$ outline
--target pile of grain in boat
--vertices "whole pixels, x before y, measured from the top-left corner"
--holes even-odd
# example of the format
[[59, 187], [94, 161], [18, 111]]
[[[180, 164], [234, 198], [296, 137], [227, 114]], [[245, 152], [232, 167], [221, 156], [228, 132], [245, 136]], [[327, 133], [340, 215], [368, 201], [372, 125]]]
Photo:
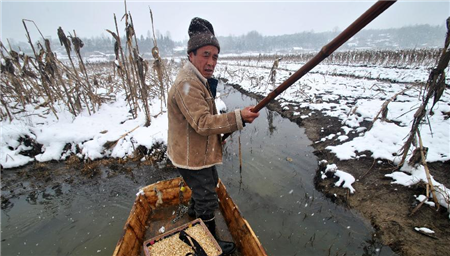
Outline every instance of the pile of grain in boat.
[[[184, 256], [189, 253], [194, 253], [193, 249], [185, 243], [179, 239], [179, 232], [156, 242], [148, 247], [151, 256]], [[220, 255], [219, 250], [215, 247], [213, 242], [200, 224], [192, 226], [186, 229], [185, 232], [197, 241], [205, 251], [208, 256], [216, 256]]]

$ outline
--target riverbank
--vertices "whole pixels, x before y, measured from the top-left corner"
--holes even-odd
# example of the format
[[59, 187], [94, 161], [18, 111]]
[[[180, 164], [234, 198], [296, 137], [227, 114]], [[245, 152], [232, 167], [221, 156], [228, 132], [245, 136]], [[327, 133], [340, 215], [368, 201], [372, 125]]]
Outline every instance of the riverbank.
[[[1, 207], [2, 211], [7, 211], [14, 206], [12, 199], [23, 197], [35, 204], [39, 197], [42, 199], [52, 199], [65, 193], [61, 191], [64, 186], [68, 186], [73, 190], [79, 190], [84, 186], [88, 187], [98, 185], [99, 182], [104, 182], [118, 177], [131, 182], [136, 183], [136, 188], [157, 182], [157, 181], [175, 177], [179, 174], [165, 157], [166, 146], [162, 144], [156, 144], [145, 157], [145, 160], [141, 161], [136, 159], [106, 158], [88, 161], [81, 160], [75, 155], [70, 156], [66, 161], [33, 162], [20, 167], [5, 170], [1, 170], [2, 181], [1, 186]], [[135, 191], [129, 191], [132, 195]]]
[[[373, 235], [374, 242], [380, 240], [401, 255], [425, 255], [442, 254], [449, 249], [449, 224], [444, 208], [437, 212], [431, 207], [424, 205], [413, 215], [409, 217], [410, 212], [419, 204], [414, 195], [424, 194], [424, 187], [422, 183], [409, 188], [398, 185], [393, 185], [391, 179], [387, 179], [384, 175], [392, 172], [394, 164], [388, 161], [376, 162], [369, 156], [353, 160], [341, 161], [328, 151], [325, 147], [338, 144], [335, 140], [320, 140], [340, 131], [340, 121], [336, 118], [323, 115], [317, 111], [313, 113], [308, 109], [299, 109], [284, 105], [276, 100], [269, 104], [268, 108], [304, 128], [308, 137], [312, 142], [317, 158], [338, 165], [339, 169], [351, 174], [356, 178], [356, 182], [352, 184], [356, 192], [352, 194], [346, 189], [335, 186], [336, 178], [322, 179], [321, 174], [323, 168], [316, 171], [315, 184], [318, 189], [333, 201], [350, 209], [356, 210], [371, 223], [375, 230]], [[10, 198], [25, 196], [30, 203], [40, 203], [56, 198], [66, 190], [68, 185], [74, 191], [89, 187], [99, 186], [102, 182], [109, 182], [119, 176], [136, 184], [136, 188], [140, 185], [150, 184], [161, 180], [176, 176], [176, 172], [165, 158], [165, 147], [162, 143], [129, 162], [121, 159], [101, 159], [93, 161], [81, 161], [74, 155], [60, 164], [60, 168], [54, 168], [55, 162], [43, 163], [35, 162], [17, 170], [13, 169], [2, 173], [2, 211], [13, 207]], [[448, 170], [449, 162], [442, 164], [431, 163], [432, 176], [441, 181], [448, 187], [445, 181], [450, 181]], [[414, 227], [428, 227], [436, 233], [428, 236], [415, 231]], [[234, 88], [251, 97], [260, 100], [260, 96], [246, 91], [234, 84]], [[130, 197], [135, 191], [128, 191]], [[350, 137], [358, 135], [349, 133]], [[429, 248], [434, 248], [430, 254]], [[150, 168], [156, 164], [156, 168]]]
[[[81, 161], [75, 156], [63, 161], [34, 162], [22, 167], [2, 170], [1, 199], [2, 228], [1, 241], [1, 255], [112, 255], [117, 242], [120, 237], [137, 193], [140, 188], [158, 181], [179, 176], [178, 172], [165, 162], [165, 158], [159, 158], [157, 153], [153, 152], [152, 156], [156, 161], [138, 161], [108, 158], [89, 161]], [[165, 151], [161, 148], [163, 155]]]
[[[271, 248], [275, 254], [289, 248], [288, 256], [297, 250], [304, 253], [298, 246], [286, 246], [283, 242], [302, 244], [313, 252], [319, 249], [312, 244], [317, 234], [326, 239], [324, 251], [332, 251], [339, 254], [361, 250], [360, 241], [381, 241], [403, 255], [430, 255], [429, 248], [433, 248], [431, 253], [444, 253], [449, 250], [448, 215], [443, 206], [437, 213], [429, 205], [429, 200], [410, 216], [425, 193], [424, 183], [416, 180], [408, 187], [395, 185], [396, 179], [386, 177], [393, 174], [403, 137], [407, 134], [415, 107], [419, 104], [421, 91], [417, 85], [428, 77], [426, 68], [389, 68], [334, 65], [325, 65], [313, 71], [271, 103], [268, 107], [306, 129], [307, 140], [297, 125], [281, 120], [275, 121], [277, 114], [272, 113], [238, 134], [245, 134], [242, 139], [244, 163], [243, 172], [237, 171], [237, 139], [227, 141], [224, 160], [230, 163], [224, 171], [231, 191], [244, 192], [237, 197], [249, 209], [246, 213], [249, 219], [261, 221], [255, 227], [263, 240], [270, 242], [275, 237], [280, 240]], [[153, 183], [174, 173], [164, 160], [154, 162], [156, 170], [168, 168], [168, 172], [160, 172], [151, 168], [153, 155], [164, 155], [164, 151], [152, 148], [156, 144], [163, 145], [167, 136], [167, 114], [158, 100], [153, 101], [151, 113], [156, 113], [149, 127], [144, 126], [144, 115], [140, 112], [137, 118], [131, 118], [124, 93], [117, 93], [114, 100], [104, 104], [92, 115], [86, 111], [75, 117], [68, 114], [62, 106], [57, 118], [43, 108], [31, 108], [11, 122], [3, 122], [1, 165], [8, 170], [2, 170], [2, 213], [6, 215], [20, 212], [20, 203], [48, 206], [48, 199], [57, 198], [62, 194], [69, 196], [68, 202], [74, 192], [85, 191], [83, 196], [90, 199], [90, 194], [100, 192], [90, 188], [106, 189], [110, 197], [97, 198], [93, 205], [106, 200], [112, 200], [110, 212], [122, 211], [127, 215], [130, 208], [122, 202], [131, 201], [140, 186]], [[230, 61], [217, 70], [218, 76], [232, 84], [243, 93], [258, 99], [289, 76], [300, 64], [288, 63], [277, 72], [275, 83], [265, 83], [272, 63], [249, 60], [244, 62]], [[429, 117], [432, 129], [421, 129], [425, 145], [429, 147], [428, 158], [433, 178], [448, 189], [449, 175], [448, 134], [450, 106], [450, 95], [446, 90]], [[318, 193], [314, 194], [313, 173], [316, 168], [315, 186], [340, 206], [356, 210], [369, 220], [376, 231], [372, 239], [360, 235], [371, 233], [362, 223], [355, 225], [356, 219], [349, 221], [345, 212], [336, 209], [339, 207], [325, 199], [318, 203]], [[411, 85], [411, 90], [398, 96], [389, 106], [387, 121], [377, 121], [373, 129], [368, 129], [384, 102]], [[239, 108], [254, 101], [239, 95], [230, 109]], [[11, 223], [9, 239], [16, 239], [18, 247], [23, 243]], [[290, 125], [297, 129], [285, 130], [272, 143], [265, 140]], [[344, 178], [344, 188], [335, 187], [337, 169]], [[128, 186], [118, 193], [114, 185], [102, 186], [106, 183], [120, 184], [124, 179]], [[114, 203], [114, 195], [126, 195], [120, 204]], [[57, 214], [58, 218], [73, 215], [70, 209]], [[434, 234], [418, 233], [415, 228], [432, 230]], [[55, 161], [64, 161], [69, 165], [54, 167]], [[26, 197], [27, 202], [13, 199], [14, 195]], [[371, 246], [374, 255], [382, 246]], [[84, 224], [78, 223], [72, 227], [84, 229]], [[10, 169], [30, 163], [24, 169]], [[334, 165], [336, 172], [324, 172]], [[129, 162], [110, 158], [134, 159]], [[113, 245], [115, 237], [104, 244]], [[24, 223], [24, 230], [30, 227], [29, 223]], [[93, 206], [87, 206], [86, 211], [91, 211]], [[318, 161], [324, 166], [317, 169]], [[90, 236], [90, 243], [97, 240]], [[290, 217], [290, 225], [284, 222]], [[349, 236], [343, 239], [349, 228]], [[374, 77], [385, 77], [381, 81]], [[406, 172], [395, 172], [407, 176]], [[73, 221], [71, 217], [62, 221]], [[225, 92], [218, 101], [229, 93]]]
[[[264, 110], [258, 119], [242, 131], [231, 136], [224, 147], [224, 163], [218, 167], [218, 171], [231, 196], [258, 236], [269, 255], [321, 254], [342, 255], [360, 255], [366, 252], [371, 255], [392, 255], [392, 251], [372, 237], [373, 229], [360, 215], [332, 202], [314, 188], [314, 172], [317, 168], [317, 160], [302, 128], [275, 112]], [[164, 155], [165, 149], [161, 147], [145, 151], [143, 155], [136, 155], [128, 161], [106, 158], [95, 160], [80, 160], [74, 155], [66, 161], [34, 162], [20, 168], [4, 170], [5, 181], [11, 178], [10, 187], [1, 190], [7, 196], [11, 187], [17, 196], [9, 200], [10, 204], [6, 209], [2, 209], [2, 231], [2, 255], [30, 254], [45, 255], [69, 254], [74, 255], [110, 255], [122, 232], [123, 227], [139, 188], [177, 174], [163, 156], [154, 158], [155, 154]], [[222, 86], [221, 96], [230, 110], [244, 104], [253, 104], [257, 101], [244, 95], [229, 86]], [[242, 149], [242, 168], [239, 167], [238, 148]], [[294, 144], [290, 135], [294, 133]], [[44, 239], [42, 232], [48, 234]]]
[[[313, 143], [314, 153], [318, 158], [337, 165], [339, 169], [353, 175], [357, 180], [352, 185], [356, 192], [352, 193], [347, 189], [335, 186], [337, 179], [329, 175], [332, 178], [322, 179], [322, 173], [327, 165], [321, 165], [316, 173], [315, 182], [316, 188], [332, 200], [337, 203], [358, 211], [363, 216], [370, 221], [375, 230], [374, 236], [384, 244], [390, 246], [392, 250], [401, 255], [445, 255], [450, 249], [450, 224], [447, 209], [441, 207], [439, 211], [427, 205], [421, 206], [415, 213], [411, 214], [420, 202], [415, 197], [425, 193], [425, 184], [421, 183], [408, 187], [393, 184], [392, 179], [385, 177], [396, 168], [395, 164], [386, 160], [382, 161], [373, 159], [367, 151], [365, 156], [357, 159], [341, 161], [326, 149], [329, 146], [340, 144], [335, 140], [322, 140], [320, 139], [341, 132], [341, 123], [338, 118], [327, 116], [318, 111], [314, 112], [307, 108], [295, 108], [291, 106], [284, 106], [276, 100], [269, 104], [268, 108], [278, 113], [305, 128], [308, 137]], [[446, 187], [450, 187], [450, 161], [442, 163], [438, 162], [429, 164], [432, 177], [443, 183]], [[261, 96], [248, 92], [237, 85], [232, 86], [242, 93], [261, 100]], [[417, 227], [424, 227], [434, 230], [433, 234], [422, 233], [417, 231]], [[349, 133], [350, 140], [359, 135]], [[365, 122], [366, 127], [371, 123]], [[301, 116], [308, 116], [308, 118], [301, 118]]]

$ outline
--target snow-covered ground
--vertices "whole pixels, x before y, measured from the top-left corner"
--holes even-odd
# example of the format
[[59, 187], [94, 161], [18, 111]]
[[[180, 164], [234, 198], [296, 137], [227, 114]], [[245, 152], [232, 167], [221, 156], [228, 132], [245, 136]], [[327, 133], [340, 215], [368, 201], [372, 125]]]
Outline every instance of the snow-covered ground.
[[[421, 89], [413, 84], [426, 82], [430, 71], [427, 67], [408, 69], [330, 65], [319, 65], [277, 97], [284, 107], [290, 106], [296, 109], [306, 108], [315, 111], [319, 111], [326, 115], [339, 118], [341, 125], [341, 132], [337, 134], [332, 134], [319, 140], [339, 140], [339, 145], [326, 147], [341, 160], [357, 159], [366, 156], [361, 152], [368, 151], [372, 152], [372, 157], [391, 161], [397, 164], [401, 159], [399, 153], [411, 128], [414, 113], [421, 103]], [[450, 108], [450, 94], [447, 90], [433, 109], [434, 114], [429, 116], [426, 123], [421, 126], [420, 130], [424, 145], [428, 150], [427, 161], [432, 162], [450, 160], [450, 119], [448, 115]], [[269, 83], [268, 79], [273, 62], [241, 61], [228, 60], [220, 66], [216, 73], [233, 84], [238, 84], [244, 89], [265, 97], [273, 89], [273, 85]], [[421, 181], [428, 183], [423, 166], [414, 168], [405, 164], [400, 171], [387, 175], [392, 178], [394, 183], [410, 186]], [[380, 110], [383, 103], [407, 87], [412, 87], [404, 93], [399, 95], [388, 106], [388, 112], [387, 119], [394, 122], [385, 122], [377, 120], [369, 131], [360, 125], [364, 121], [373, 121]], [[280, 84], [303, 65], [299, 64], [286, 63], [280, 63], [277, 72], [275, 86]], [[354, 177], [339, 170], [337, 165], [328, 165], [325, 172], [332, 172], [340, 178], [336, 185], [344, 184], [353, 194], [354, 190], [351, 184], [356, 181]], [[436, 196], [442, 206], [449, 208], [450, 198], [450, 190], [437, 181], [432, 179], [433, 184], [438, 192]], [[346, 135], [357, 132], [358, 136], [351, 140]], [[302, 119], [310, 116], [301, 116]], [[432, 101], [427, 108], [430, 109]]]
[[[415, 111], [420, 104], [420, 89], [411, 85], [420, 82], [426, 82], [429, 72], [428, 67], [409, 69], [331, 65], [319, 65], [278, 97], [283, 106], [290, 106], [296, 109], [307, 108], [313, 111], [319, 111], [329, 116], [337, 117], [341, 122], [341, 132], [324, 137], [319, 140], [339, 140], [339, 145], [327, 147], [341, 160], [364, 158], [360, 152], [371, 151], [374, 158], [390, 160], [397, 164], [400, 159], [397, 155], [409, 131]], [[75, 153], [82, 159], [96, 159], [104, 157], [114, 157], [123, 158], [131, 155], [140, 144], [149, 148], [156, 142], [166, 143], [167, 133], [167, 114], [163, 113], [152, 119], [150, 127], [144, 127], [145, 120], [143, 112], [135, 119], [131, 119], [124, 95], [119, 93], [115, 96], [117, 101], [102, 105], [96, 113], [89, 115], [86, 111], [74, 118], [61, 104], [58, 111], [59, 120], [53, 115], [31, 106], [27, 107], [27, 111], [16, 115], [14, 121], [1, 121], [0, 162], [4, 169], [21, 166], [33, 161], [65, 160], [70, 154]], [[434, 108], [434, 113], [420, 129], [424, 145], [429, 148], [427, 158], [429, 162], [450, 160], [450, 120], [446, 113], [450, 112], [450, 93], [446, 90], [441, 99]], [[238, 84], [245, 90], [265, 96], [274, 88], [268, 81], [269, 73], [273, 63], [267, 62], [222, 60], [216, 68], [216, 76], [228, 79], [229, 83]], [[423, 167], [413, 168], [405, 164], [402, 170], [388, 175], [396, 183], [409, 186], [420, 181], [428, 182]], [[388, 119], [395, 122], [376, 121], [371, 129], [367, 130], [360, 125], [364, 121], [372, 121], [385, 101], [406, 87], [412, 87], [389, 104]], [[281, 60], [274, 85], [279, 85], [303, 64], [285, 63]], [[19, 139], [27, 136], [43, 145], [42, 153], [33, 158], [20, 154], [29, 149], [24, 141]], [[354, 177], [339, 170], [339, 166], [329, 165], [327, 170], [340, 177], [340, 183], [356, 193], [351, 185], [355, 181]], [[441, 205], [448, 208], [450, 190], [434, 179], [433, 184], [441, 191], [439, 201]], [[152, 104], [151, 114], [158, 114], [161, 110], [159, 101], [155, 100]], [[117, 145], [111, 150], [106, 150], [103, 146], [106, 142], [118, 140]], [[349, 140], [349, 133], [359, 134], [353, 139]], [[218, 98], [217, 105], [226, 108]], [[305, 120], [309, 116], [300, 116]]]
[[[76, 154], [79, 158], [92, 160], [107, 157], [123, 158], [132, 155], [135, 149], [140, 145], [150, 148], [157, 142], [166, 144], [167, 136], [167, 114], [165, 113], [151, 119], [150, 127], [144, 127], [145, 116], [142, 112], [136, 119], [132, 118], [123, 94], [117, 94], [115, 103], [103, 104], [97, 112], [89, 115], [87, 110], [75, 117], [68, 112], [63, 104], [58, 106], [58, 119], [52, 114], [46, 113], [48, 109], [36, 109], [32, 106], [28, 106], [26, 111], [16, 117], [12, 122], [6, 121], [1, 121], [0, 164], [5, 168], [10, 168], [22, 166], [33, 161], [44, 162], [54, 160], [64, 160], [72, 154]], [[19, 138], [29, 137], [37, 143], [42, 144], [42, 152], [33, 158], [20, 154], [32, 148]], [[151, 107], [151, 113], [155, 115], [161, 112], [159, 100], [153, 100]], [[219, 111], [227, 108], [219, 97], [215, 102]], [[117, 145], [110, 150], [104, 148], [105, 142], [117, 141]]]

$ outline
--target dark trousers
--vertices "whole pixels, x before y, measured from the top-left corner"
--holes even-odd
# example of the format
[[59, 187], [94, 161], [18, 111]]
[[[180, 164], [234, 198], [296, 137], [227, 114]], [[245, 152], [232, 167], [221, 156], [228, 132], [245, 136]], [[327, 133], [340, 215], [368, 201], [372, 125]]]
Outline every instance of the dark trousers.
[[192, 191], [192, 197], [195, 203], [194, 208], [197, 217], [204, 219], [210, 218], [214, 218], [214, 211], [219, 208], [218, 201], [218, 197], [215, 189], [218, 183], [218, 175], [217, 170], [215, 166], [199, 170], [193, 170], [178, 168], [179, 173], [180, 173], [184, 180], [191, 189]]

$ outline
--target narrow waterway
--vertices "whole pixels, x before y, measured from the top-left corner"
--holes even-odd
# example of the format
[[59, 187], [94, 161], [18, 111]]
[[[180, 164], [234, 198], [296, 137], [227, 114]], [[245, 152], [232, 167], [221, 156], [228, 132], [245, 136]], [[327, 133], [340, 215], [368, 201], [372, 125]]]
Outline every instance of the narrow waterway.
[[[274, 112], [263, 108], [260, 112], [260, 117], [253, 123], [248, 125], [240, 132], [236, 132], [226, 144], [224, 158], [224, 165], [219, 167], [219, 174], [224, 181], [229, 192], [252, 227], [269, 255], [392, 255], [390, 248], [375, 243], [372, 237], [372, 227], [355, 213], [341, 206], [336, 205], [315, 189], [313, 180], [318, 166], [318, 161], [303, 128]], [[257, 101], [238, 92], [230, 86], [221, 87], [222, 100], [226, 103], [228, 110], [257, 104]], [[240, 169], [239, 152], [239, 138], [241, 143], [242, 161], [242, 166]]]
[[[57, 255], [112, 255], [117, 242], [123, 233], [123, 228], [139, 188], [162, 179], [172, 178], [176, 176], [176, 172], [168, 172], [147, 166], [136, 166], [136, 163], [129, 163], [124, 166], [100, 166], [101, 174], [92, 178], [87, 177], [63, 163], [48, 163], [49, 172], [59, 173], [48, 177], [53, 180], [42, 187], [40, 182], [32, 180], [21, 182], [14, 190], [14, 194], [24, 194], [9, 200], [9, 204], [1, 212], [1, 255], [40, 255], [44, 256]], [[21, 175], [21, 171], [32, 172], [40, 171], [31, 166], [13, 170], [4, 170], [2, 176], [2, 183], [10, 175]], [[2, 195], [8, 196], [9, 191], [2, 191]]]
[[[240, 132], [236, 132], [225, 145], [224, 165], [218, 166], [219, 174], [244, 216], [249, 222], [269, 255], [278, 256], [289, 255], [392, 255], [391, 249], [373, 243], [371, 226], [353, 212], [331, 202], [314, 188], [313, 180], [317, 166], [317, 160], [302, 128], [274, 112], [263, 109], [259, 118]], [[177, 173], [129, 162], [124, 166], [104, 166], [96, 178], [76, 177], [64, 163], [49, 163], [49, 171], [60, 174], [51, 176], [53, 181], [51, 186], [42, 187], [33, 181], [25, 181], [15, 188], [15, 193], [24, 195], [9, 200], [9, 204], [1, 209], [1, 255], [111, 255], [120, 236], [138, 189], [155, 181], [175, 177]], [[256, 104], [255, 100], [241, 94], [229, 86], [221, 87], [219, 91], [229, 110], [239, 107]], [[2, 171], [2, 180], [9, 175], [18, 175], [25, 170], [35, 171], [31, 165], [20, 169]], [[238, 142], [240, 136], [243, 167], [240, 168]], [[2, 191], [2, 196], [8, 196], [12, 191]], [[118, 168], [125, 171], [111, 171]]]

